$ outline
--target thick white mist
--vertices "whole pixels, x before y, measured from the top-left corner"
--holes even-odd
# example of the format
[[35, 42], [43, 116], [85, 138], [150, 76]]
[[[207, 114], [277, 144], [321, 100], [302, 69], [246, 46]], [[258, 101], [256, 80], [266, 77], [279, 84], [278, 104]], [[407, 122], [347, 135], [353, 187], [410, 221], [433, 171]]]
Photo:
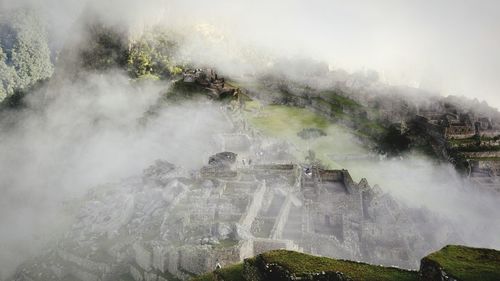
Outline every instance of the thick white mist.
[[[150, 0], [142, 1], [98, 0], [0, 0], [0, 12], [25, 5], [33, 6], [47, 19], [53, 38], [61, 47], [84, 10], [93, 10], [111, 22], [124, 24], [139, 33], [145, 25], [162, 24], [185, 35], [184, 54], [197, 62], [217, 66], [229, 74], [257, 70], [278, 55], [292, 58], [298, 56], [327, 61], [334, 67], [354, 71], [365, 67], [380, 71], [382, 80], [391, 84], [408, 84], [448, 94], [461, 94], [486, 100], [492, 105], [499, 106], [500, 32], [500, 1], [494, 1], [377, 1], [262, 1], [205, 1], [183, 0], [170, 1]], [[168, 86], [163, 84], [131, 85], [127, 78], [117, 72], [101, 75], [91, 75], [77, 82], [62, 82], [46, 93], [29, 100], [28, 109], [9, 117], [17, 120], [15, 126], [2, 128], [0, 135], [0, 273], [6, 275], [20, 262], [36, 253], [44, 243], [58, 234], [66, 219], [62, 202], [82, 195], [89, 187], [138, 174], [155, 159], [162, 158], [190, 169], [199, 167], [206, 159], [207, 151], [216, 151], [210, 141], [213, 134], [227, 130], [228, 124], [214, 105], [195, 103], [163, 109], [143, 122], [146, 111], [157, 102], [160, 92]], [[360, 164], [345, 164], [355, 178], [367, 177], [371, 185], [376, 184], [410, 205], [424, 207], [454, 222], [462, 232], [465, 242], [479, 246], [500, 248], [498, 217], [500, 205], [498, 198], [472, 190], [448, 165], [442, 165], [411, 155], [408, 159]]]
[[218, 63], [226, 65], [232, 61], [231, 55], [226, 61], [224, 53], [240, 52], [242, 47], [262, 48], [282, 56], [302, 56], [329, 62], [333, 67], [355, 71], [367, 68], [380, 72], [384, 81], [391, 84], [411, 85], [445, 94], [463, 95], [485, 100], [494, 106], [500, 106], [498, 95], [500, 83], [497, 78], [500, 67], [500, 36], [500, 2], [492, 0], [468, 1], [400, 1], [390, 0], [376, 1], [360, 0], [350, 1], [330, 0], [308, 1], [298, 0], [286, 1], [241, 1], [215, 0], [211, 1], [185, 0], [108, 1], [46, 0], [42, 2], [33, 0], [3, 0], [0, 4], [1, 10], [24, 5], [36, 6], [51, 24], [53, 33], [62, 38], [66, 37], [71, 25], [84, 9], [97, 11], [108, 21], [132, 25], [137, 30], [152, 24], [163, 24], [183, 30], [189, 34], [193, 25], [209, 24], [223, 34], [229, 49], [214, 53], [202, 47], [197, 56], [219, 54]]
[[77, 202], [89, 188], [141, 174], [142, 170], [158, 159], [164, 159], [188, 169], [196, 169], [205, 164], [208, 154], [217, 151], [213, 139], [214, 134], [226, 132], [231, 128], [217, 106], [202, 100], [159, 108], [155, 114], [146, 113], [158, 100], [160, 93], [165, 91], [169, 86], [166, 82], [154, 84], [132, 84], [123, 74], [112, 73], [87, 76], [76, 82], [62, 81], [54, 88], [43, 89], [28, 100], [28, 107], [23, 112], [5, 114], [17, 120], [13, 126], [3, 126], [0, 138], [0, 223], [0, 268], [7, 274], [22, 261], [36, 254], [45, 243], [56, 238], [68, 223], [67, 210], [77, 206], [65, 206], [63, 202]]

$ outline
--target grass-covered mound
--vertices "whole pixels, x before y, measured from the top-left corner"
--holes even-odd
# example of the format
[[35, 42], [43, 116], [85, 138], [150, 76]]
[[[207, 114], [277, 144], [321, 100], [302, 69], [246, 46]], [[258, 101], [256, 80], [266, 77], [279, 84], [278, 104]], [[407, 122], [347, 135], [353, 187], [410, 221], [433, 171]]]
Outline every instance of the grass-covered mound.
[[332, 272], [339, 272], [354, 281], [386, 280], [403, 281], [418, 280], [418, 273], [415, 271], [404, 270], [396, 268], [377, 266], [364, 263], [320, 257], [292, 251], [280, 250], [275, 250], [263, 254], [257, 257], [257, 259], [261, 258], [267, 264], [276, 264], [287, 270], [292, 274], [297, 277], [310, 275], [311, 273]]
[[364, 263], [316, 256], [287, 250], [273, 250], [245, 260], [244, 263], [231, 266], [198, 276], [192, 281], [259, 281], [272, 280], [276, 281], [285, 280], [338, 280], [361, 281], [413, 281], [417, 280], [424, 281], [442, 280], [443, 276], [460, 281], [495, 281], [500, 280], [500, 251], [490, 249], [472, 248], [464, 246], [449, 245], [438, 251], [423, 258], [421, 267], [419, 272], [391, 267], [377, 266]]
[[[495, 281], [500, 280], [500, 251], [489, 249], [475, 248], [453, 245], [449, 245], [436, 252], [429, 255], [422, 260], [422, 267], [429, 266], [437, 266], [449, 276], [460, 281], [475, 281], [479, 280], [484, 281]], [[427, 269], [421, 268], [422, 272]]]

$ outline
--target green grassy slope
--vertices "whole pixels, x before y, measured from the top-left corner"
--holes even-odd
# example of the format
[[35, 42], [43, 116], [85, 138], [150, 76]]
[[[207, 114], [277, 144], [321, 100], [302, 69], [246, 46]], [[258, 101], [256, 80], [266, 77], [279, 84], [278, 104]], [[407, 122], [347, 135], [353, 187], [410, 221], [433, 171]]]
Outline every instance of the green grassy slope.
[[[417, 272], [393, 268], [378, 266], [355, 262], [314, 256], [297, 252], [282, 250], [275, 250], [262, 254], [250, 260], [255, 261], [255, 259], [263, 259], [265, 263], [270, 263], [277, 264], [286, 269], [296, 276], [299, 277], [307, 274], [331, 271], [336, 272], [341, 272], [354, 281], [385, 281], [412, 281], [417, 280]], [[201, 275], [191, 281], [244, 281], [243, 268], [243, 264], [238, 264]]]
[[[257, 270], [265, 278], [271, 272], [279, 271], [288, 272], [285, 275], [300, 279], [308, 278], [312, 275], [324, 272], [339, 272], [354, 281], [411, 281], [427, 279], [423, 269], [419, 272], [390, 267], [377, 266], [358, 262], [321, 257], [287, 250], [273, 250], [249, 259], [245, 260], [245, 264], [238, 264], [196, 277], [192, 281], [245, 281], [245, 273], [249, 267]], [[460, 281], [492, 281], [500, 280], [500, 251], [489, 249], [474, 248], [463, 246], [449, 245], [438, 251], [427, 256], [422, 259], [422, 264], [436, 266], [444, 271], [449, 276]], [[442, 275], [437, 270], [439, 277]]]
[[342, 273], [354, 281], [371, 281], [382, 280], [407, 281], [417, 280], [418, 275], [416, 271], [411, 271], [394, 268], [371, 265], [364, 263], [314, 256], [297, 252], [282, 250], [276, 250], [262, 254], [261, 257], [268, 263], [278, 264], [288, 270], [296, 276], [300, 276], [309, 273], [333, 271]]
[[431, 254], [424, 258], [430, 261], [437, 263], [446, 273], [452, 277], [462, 281], [474, 281], [478, 280], [485, 281], [496, 281], [500, 280], [500, 251], [490, 249], [472, 248], [463, 246], [449, 245], [438, 251]]

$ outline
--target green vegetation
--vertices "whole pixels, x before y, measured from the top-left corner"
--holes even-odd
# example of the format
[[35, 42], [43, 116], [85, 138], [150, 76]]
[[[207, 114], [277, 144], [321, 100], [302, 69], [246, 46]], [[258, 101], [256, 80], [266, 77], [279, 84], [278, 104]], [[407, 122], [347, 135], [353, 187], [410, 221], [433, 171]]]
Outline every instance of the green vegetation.
[[174, 55], [178, 48], [176, 41], [172, 40], [171, 35], [165, 31], [157, 28], [144, 34], [140, 39], [132, 43], [129, 52], [127, 62], [127, 68], [131, 76], [137, 78], [146, 77], [159, 79], [160, 78], [174, 76], [182, 73], [183, 67], [182, 65], [174, 60]]
[[82, 65], [85, 69], [92, 70], [105, 70], [116, 67], [124, 67], [127, 62], [128, 51], [127, 44], [125, 40], [125, 32], [115, 27], [111, 27], [97, 22], [90, 24], [87, 28], [88, 36], [85, 48], [81, 50], [80, 55]]
[[460, 139], [448, 139], [448, 141], [451, 145], [456, 146], [463, 146], [472, 145], [487, 141], [497, 141], [500, 137], [500, 136], [491, 137], [485, 136], [480, 136], [482, 137], [476, 136]]
[[18, 88], [13, 91], [13, 93], [7, 96], [3, 100], [0, 96], [0, 110], [5, 109], [18, 109], [22, 108], [26, 106], [25, 100], [26, 96], [43, 87], [47, 82], [49, 78], [41, 80], [34, 83], [34, 84], [23, 89]]
[[475, 138], [467, 138], [463, 139], [449, 139], [448, 141], [451, 145], [455, 146], [458, 146], [469, 145], [477, 143], [477, 139]]
[[335, 91], [323, 91], [318, 94], [331, 105], [333, 110], [338, 113], [341, 114], [345, 111], [352, 111], [363, 108], [362, 107], [362, 106], [353, 100], [343, 96], [339, 94]]
[[500, 251], [489, 249], [473, 248], [462, 246], [451, 245], [445, 247], [439, 251], [431, 254], [424, 258], [430, 261], [437, 263], [446, 273], [452, 277], [462, 281], [474, 281], [478, 280], [485, 281], [495, 281], [500, 280]]
[[368, 119], [368, 116], [378, 116], [377, 112], [373, 109], [367, 108], [337, 90], [329, 90], [319, 91], [305, 84], [277, 76], [268, 75], [260, 78], [255, 81], [245, 82], [241, 81], [237, 82], [244, 88], [248, 89], [256, 95], [265, 97], [266, 100], [270, 100], [273, 104], [304, 108], [304, 107], [319, 114], [330, 122], [333, 121], [346, 126], [353, 130], [355, 134], [364, 139], [371, 140], [377, 140], [386, 133], [383, 125], [381, 122]]
[[371, 265], [363, 263], [313, 256], [306, 254], [291, 251], [281, 250], [274, 250], [261, 255], [262, 259], [267, 263], [271, 263], [278, 264], [297, 276], [307, 275], [311, 273], [326, 272], [331, 271], [340, 272], [349, 277], [354, 281], [378, 281], [383, 280], [406, 281], [404, 280], [412, 281], [417, 280], [418, 275], [416, 271], [411, 271], [394, 268]]
[[201, 275], [191, 280], [194, 281], [246, 281], [243, 277], [243, 265], [244, 264], [240, 263], [235, 265], [230, 266], [220, 269], [218, 269], [212, 272]]
[[87, 28], [88, 36], [88, 42], [85, 47], [80, 53], [83, 67], [90, 70], [105, 70], [116, 67], [126, 69], [131, 77], [140, 80], [157, 80], [177, 75], [182, 73], [183, 65], [173, 59], [177, 49], [177, 43], [171, 37], [173, 35], [164, 30], [157, 28], [147, 31], [140, 37], [135, 40], [129, 41], [124, 31], [118, 27], [105, 25], [97, 22], [89, 25]]
[[495, 151], [500, 151], [500, 146], [466, 146], [468, 147], [453, 148], [450, 150], [455, 150], [459, 152], [476, 152]]
[[[424, 267], [421, 272], [406, 270], [390, 267], [377, 266], [364, 263], [320, 257], [292, 251], [282, 250], [274, 250], [245, 260], [245, 266], [254, 268], [267, 278], [279, 278], [275, 276], [287, 276], [291, 275], [295, 278], [302, 278], [324, 272], [339, 272], [354, 281], [418, 281], [420, 274], [428, 278]], [[441, 268], [449, 276], [461, 281], [489, 281], [500, 280], [500, 251], [489, 249], [483, 249], [451, 245], [429, 255], [422, 260], [426, 267], [432, 264]], [[193, 279], [193, 281], [244, 281], [243, 263], [231, 266], [201, 275]], [[267, 274], [277, 274], [272, 276]]]
[[500, 157], [471, 157], [473, 158], [469, 158], [469, 160], [476, 161], [492, 161], [497, 162], [495, 161], [500, 161]]
[[[325, 117], [306, 108], [302, 108], [279, 105], [274, 105], [262, 106], [256, 101], [252, 101], [245, 104], [245, 116], [251, 125], [267, 136], [292, 143], [298, 150], [293, 152], [296, 158], [302, 160], [309, 156], [308, 151], [310, 150], [315, 152], [317, 159], [327, 166], [333, 168], [339, 168], [342, 166], [331, 159], [331, 155], [343, 155], [347, 151], [351, 154], [358, 154], [362, 155], [368, 153], [365, 149], [354, 141], [355, 135], [351, 134], [347, 128], [333, 124]], [[297, 133], [310, 128], [320, 129], [327, 135], [311, 139], [303, 139]]]
[[381, 139], [378, 145], [379, 149], [385, 153], [391, 156], [399, 155], [404, 152], [405, 152], [409, 149], [411, 142], [410, 138], [406, 134], [402, 134], [398, 128], [394, 126], [390, 126], [387, 131], [387, 132]]
[[330, 125], [327, 119], [306, 109], [302, 108], [276, 105], [271, 105], [263, 108], [260, 114], [251, 118], [250, 121], [253, 125], [260, 129], [266, 134], [278, 137], [282, 136], [286, 137], [298, 134], [296, 133], [306, 128], [312, 128], [325, 129]]
[[50, 50], [48, 46], [47, 32], [43, 23], [35, 11], [28, 9], [20, 9], [13, 11], [9, 11], [9, 14], [0, 14], [0, 101], [9, 96], [14, 94], [15, 91], [22, 91], [33, 86], [39, 81], [47, 78], [51, 76], [53, 72], [53, 67], [50, 56]]
[[195, 83], [186, 83], [182, 80], [175, 81], [168, 90], [163, 96], [164, 100], [169, 100], [170, 102], [181, 101], [185, 100], [186, 98], [190, 98], [202, 93], [207, 93], [208, 90]]

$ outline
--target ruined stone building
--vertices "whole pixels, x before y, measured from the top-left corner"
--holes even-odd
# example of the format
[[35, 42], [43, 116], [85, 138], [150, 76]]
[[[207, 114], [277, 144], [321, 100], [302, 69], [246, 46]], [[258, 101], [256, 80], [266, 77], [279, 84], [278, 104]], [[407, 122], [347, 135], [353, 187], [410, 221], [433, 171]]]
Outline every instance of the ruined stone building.
[[207, 90], [207, 93], [209, 93], [210, 97], [217, 99], [222, 98], [226, 96], [232, 96], [237, 94], [239, 90], [236, 88], [229, 86], [225, 81], [223, 77], [218, 77], [218, 76], [214, 69], [189, 69], [185, 71], [184, 70], [182, 82], [184, 83], [196, 85], [203, 89]]
[[27, 262], [19, 268], [14, 280], [170, 280], [183, 279], [214, 269], [217, 264], [224, 266], [272, 249], [288, 249], [328, 256], [414, 268], [424, 253], [454, 234], [451, 230], [434, 227], [439, 224], [421, 210], [413, 210], [399, 204], [376, 188], [371, 188], [365, 180], [355, 183], [347, 170], [326, 170], [316, 166], [293, 164], [242, 164], [235, 153], [225, 152], [213, 155], [206, 166], [197, 171], [186, 171], [164, 161], [159, 161], [144, 171], [143, 177], [98, 188], [89, 194], [70, 232], [42, 256]]
[[432, 139], [434, 150], [445, 159], [449, 159], [463, 157], [468, 167], [467, 174], [473, 185], [487, 191], [500, 192], [500, 122], [491, 117], [487, 117], [473, 112], [464, 112], [454, 106], [448, 105], [446, 106], [438, 107], [433, 110], [420, 110], [418, 115], [413, 119], [413, 123], [419, 128], [419, 130]]

